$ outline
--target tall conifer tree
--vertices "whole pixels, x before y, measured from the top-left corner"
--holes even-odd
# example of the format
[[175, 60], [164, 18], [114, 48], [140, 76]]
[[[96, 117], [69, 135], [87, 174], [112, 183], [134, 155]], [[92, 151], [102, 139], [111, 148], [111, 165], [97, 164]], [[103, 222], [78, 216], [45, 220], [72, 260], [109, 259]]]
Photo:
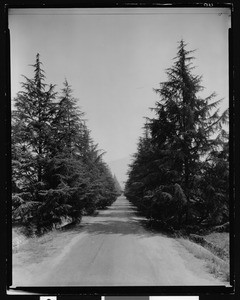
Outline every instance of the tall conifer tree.
[[[66, 78], [63, 84], [62, 92], [57, 106], [57, 111], [56, 116], [54, 121], [55, 135], [56, 138], [54, 140], [53, 148], [59, 152], [64, 152], [65, 155], [69, 155], [74, 153], [76, 141], [83, 133], [83, 124], [84, 120], [83, 119], [84, 113], [80, 111], [77, 105], [77, 99], [74, 98], [72, 94], [73, 92]], [[57, 142], [57, 147], [55, 146]]]
[[192, 73], [193, 68], [192, 63], [194, 57], [190, 56], [194, 51], [186, 51], [186, 45], [182, 39], [179, 44], [177, 56], [173, 67], [167, 69], [168, 80], [160, 84], [160, 88], [155, 90], [161, 99], [156, 104], [156, 111], [158, 118], [150, 120], [149, 124], [153, 138], [153, 142], [156, 142], [161, 151], [165, 151], [166, 155], [169, 159], [168, 171], [178, 171], [177, 177], [173, 180], [180, 184], [186, 196], [188, 204], [191, 197], [191, 192], [194, 188], [194, 176], [199, 170], [199, 160], [210, 151], [212, 146], [211, 139], [212, 134], [216, 132], [222, 122], [226, 122], [227, 112], [220, 116], [216, 110], [212, 114], [212, 109], [217, 107], [222, 100], [212, 101], [216, 95], [213, 93], [208, 97], [204, 99], [197, 94], [204, 89], [201, 85], [201, 77]]
[[[162, 218], [172, 223], [177, 222], [180, 227], [183, 220], [183, 215], [185, 215], [185, 222], [193, 222], [188, 217], [195, 218], [193, 213], [189, 214], [189, 210], [199, 199], [201, 192], [197, 187], [199, 176], [201, 177], [203, 172], [203, 165], [202, 163], [213, 150], [219, 151], [221, 144], [215, 136], [222, 131], [222, 126], [228, 122], [228, 109], [220, 115], [218, 106], [222, 100], [213, 101], [217, 94], [213, 93], [206, 98], [201, 98], [200, 93], [203, 89], [201, 82], [201, 77], [193, 74], [193, 67], [192, 62], [194, 58], [191, 54], [195, 51], [187, 51], [185, 42], [182, 39], [179, 43], [177, 55], [174, 60], [173, 66], [167, 69], [167, 81], [160, 83], [160, 88], [154, 90], [160, 96], [154, 109], [156, 117], [148, 120], [146, 127], [149, 130], [149, 149], [144, 152], [140, 142], [135, 161], [131, 167], [126, 192], [132, 197], [142, 193], [142, 200], [138, 201], [143, 204], [149, 201], [149, 207], [153, 204], [155, 208], [154, 213], [156, 218]], [[144, 153], [146, 157], [145, 160], [140, 160]]]
[[34, 78], [30, 79], [24, 76], [25, 80], [26, 81], [21, 83], [22, 89], [14, 100], [15, 102], [15, 109], [13, 112], [13, 116], [12, 129], [14, 145], [13, 149], [14, 165], [18, 171], [16, 173], [21, 172], [21, 179], [17, 178], [24, 184], [27, 181], [35, 181], [35, 183], [42, 183], [43, 170], [45, 161], [49, 154], [49, 145], [52, 135], [52, 124], [55, 114], [55, 98], [54, 85], [47, 85], [45, 82], [45, 77], [44, 72], [41, 67], [41, 63], [39, 58], [39, 54], [37, 54], [34, 66]]

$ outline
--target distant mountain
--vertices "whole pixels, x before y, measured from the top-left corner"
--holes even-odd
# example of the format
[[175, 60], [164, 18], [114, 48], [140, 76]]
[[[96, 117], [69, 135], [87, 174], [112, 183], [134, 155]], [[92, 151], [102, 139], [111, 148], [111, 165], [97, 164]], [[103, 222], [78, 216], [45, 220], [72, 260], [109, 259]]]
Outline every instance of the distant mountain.
[[127, 176], [128, 166], [131, 162], [132, 159], [131, 156], [129, 156], [123, 158], [108, 162], [107, 163], [111, 171], [116, 177], [122, 188], [123, 190], [124, 188], [125, 183], [127, 180]]

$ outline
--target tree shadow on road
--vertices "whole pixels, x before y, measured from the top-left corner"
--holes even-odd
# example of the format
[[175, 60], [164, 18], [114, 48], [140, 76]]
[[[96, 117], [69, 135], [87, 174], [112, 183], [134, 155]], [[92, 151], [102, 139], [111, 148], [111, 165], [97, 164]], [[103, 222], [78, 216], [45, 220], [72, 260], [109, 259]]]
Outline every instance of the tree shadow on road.
[[96, 222], [90, 224], [86, 224], [82, 229], [83, 232], [85, 232], [98, 235], [99, 234], [111, 234], [128, 235], [132, 235], [140, 237], [147, 237], [152, 235], [151, 231], [147, 231], [140, 225], [139, 220], [133, 218], [132, 220], [120, 220], [114, 219]]
[[148, 220], [138, 212], [138, 210], [131, 204], [118, 204], [114, 203], [116, 204], [107, 208], [106, 210], [100, 211], [98, 215], [94, 217], [89, 217], [85, 219], [81, 224], [75, 225], [70, 224], [64, 227], [63, 231], [69, 230], [69, 232], [81, 232], [88, 233], [93, 235], [108, 234], [117, 234], [122, 236], [127, 235], [133, 235], [139, 237], [148, 237], [153, 235], [154, 233], [148, 225]]

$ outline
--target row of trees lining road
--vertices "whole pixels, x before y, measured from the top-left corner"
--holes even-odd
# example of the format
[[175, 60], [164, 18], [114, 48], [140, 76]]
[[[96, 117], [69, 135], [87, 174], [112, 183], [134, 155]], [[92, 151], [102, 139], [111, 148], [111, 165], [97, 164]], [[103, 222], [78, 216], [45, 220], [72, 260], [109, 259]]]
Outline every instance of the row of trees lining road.
[[178, 51], [172, 67], [166, 70], [167, 81], [160, 83], [160, 88], [154, 90], [159, 95], [159, 99], [156, 103], [156, 107], [152, 108], [156, 113], [156, 118], [148, 118], [144, 127], [144, 135], [140, 138], [137, 151], [129, 170], [129, 176], [125, 189], [125, 196], [144, 214], [156, 224], [165, 228], [197, 230], [221, 224], [228, 222], [229, 214], [229, 152], [227, 123], [228, 125], [228, 109], [220, 114], [220, 106], [221, 100], [214, 101], [215, 92], [206, 98], [201, 98], [199, 94], [203, 89], [200, 76], [193, 75], [192, 51], [187, 51], [185, 42], [181, 40], [178, 47]]
[[117, 184], [117, 179], [113, 177], [110, 171], [102, 158], [103, 154], [98, 150], [98, 146], [92, 140], [84, 118], [84, 114], [78, 107], [70, 86], [65, 79], [61, 93], [55, 92], [55, 85], [45, 83], [45, 73], [37, 53], [34, 69], [34, 78], [30, 79], [24, 76], [24, 80], [21, 84], [22, 88], [14, 100], [14, 109], [12, 113], [12, 213], [13, 223], [19, 223], [23, 225], [32, 233], [41, 233], [52, 228], [55, 224], [59, 224], [65, 218], [69, 218], [75, 223], [81, 220], [82, 215], [94, 213], [96, 209], [101, 209], [113, 203], [121, 192]]

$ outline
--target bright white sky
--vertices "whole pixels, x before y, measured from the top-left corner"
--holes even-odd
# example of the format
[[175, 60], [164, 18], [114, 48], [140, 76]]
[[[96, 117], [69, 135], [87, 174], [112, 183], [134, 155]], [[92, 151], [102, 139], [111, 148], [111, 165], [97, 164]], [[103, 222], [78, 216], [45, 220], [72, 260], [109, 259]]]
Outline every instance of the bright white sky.
[[28, 65], [35, 63], [36, 54], [39, 53], [46, 75], [46, 83], [57, 84], [57, 90], [62, 89], [62, 83], [66, 77], [74, 92], [74, 96], [79, 99], [79, 105], [86, 114], [88, 127], [95, 142], [99, 144], [99, 148], [107, 151], [105, 162], [113, 161], [130, 155], [136, 152], [136, 144], [142, 133], [142, 127], [144, 123], [144, 116], [153, 116], [148, 107], [154, 107], [157, 97], [153, 91], [161, 82], [166, 80], [165, 69], [173, 65], [173, 60], [177, 52], [178, 41], [183, 38], [188, 45], [187, 50], [196, 49], [194, 65], [196, 66], [194, 73], [203, 76], [203, 85], [206, 89], [204, 95], [208, 95], [214, 91], [218, 94], [218, 98], [225, 98], [222, 104], [222, 109], [228, 108], [228, 29], [230, 25], [230, 10], [221, 8], [197, 8], [193, 9], [159, 8], [132, 8], [124, 9], [111, 9], [10, 9], [9, 24], [11, 39], [11, 80], [12, 98], [20, 90], [21, 74], [32, 77], [34, 69]]

